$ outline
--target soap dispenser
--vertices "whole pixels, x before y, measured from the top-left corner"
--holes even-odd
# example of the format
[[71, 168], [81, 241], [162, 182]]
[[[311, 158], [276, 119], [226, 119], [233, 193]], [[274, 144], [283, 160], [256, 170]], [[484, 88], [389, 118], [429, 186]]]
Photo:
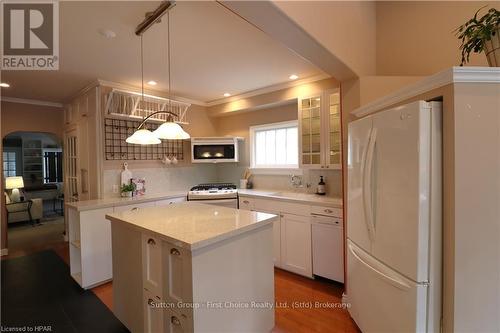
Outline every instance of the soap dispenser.
[[323, 179], [323, 176], [320, 176], [320, 180], [317, 187], [317, 192], [315, 192], [319, 195], [324, 195], [326, 194], [325, 187], [325, 183]]

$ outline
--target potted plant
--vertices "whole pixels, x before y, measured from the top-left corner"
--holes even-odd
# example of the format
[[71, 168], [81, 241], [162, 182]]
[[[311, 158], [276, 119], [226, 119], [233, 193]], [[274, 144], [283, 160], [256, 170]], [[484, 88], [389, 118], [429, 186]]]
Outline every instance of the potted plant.
[[487, 6], [481, 8], [475, 13], [474, 17], [456, 29], [456, 34], [461, 43], [460, 49], [462, 57], [461, 62], [461, 66], [468, 62], [469, 62], [470, 52], [479, 53], [484, 50], [486, 55], [488, 62], [491, 67], [500, 66], [500, 12], [494, 8], [489, 9], [482, 17], [478, 19], [478, 13]]
[[121, 196], [124, 197], [132, 197], [132, 194], [134, 190], [134, 185], [132, 184], [123, 184], [121, 187]]

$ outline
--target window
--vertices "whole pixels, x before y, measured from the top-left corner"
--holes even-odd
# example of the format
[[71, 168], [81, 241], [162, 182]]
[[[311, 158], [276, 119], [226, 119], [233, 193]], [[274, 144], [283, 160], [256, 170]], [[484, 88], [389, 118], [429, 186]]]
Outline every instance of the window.
[[63, 181], [62, 177], [62, 153], [61, 149], [44, 149], [43, 154], [43, 165], [44, 179], [44, 183], [50, 183], [61, 182]]
[[250, 127], [251, 153], [251, 168], [298, 168], [298, 125], [297, 121], [289, 121], [287, 122], [276, 123]]
[[3, 163], [4, 177], [7, 177], [16, 176], [16, 152], [3, 152]]

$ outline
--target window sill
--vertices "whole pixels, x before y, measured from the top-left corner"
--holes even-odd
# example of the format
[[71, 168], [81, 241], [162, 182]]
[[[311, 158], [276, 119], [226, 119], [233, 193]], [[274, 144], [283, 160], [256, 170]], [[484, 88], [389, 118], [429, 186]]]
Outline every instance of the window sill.
[[301, 175], [303, 174], [303, 170], [299, 168], [250, 168], [251, 173], [257, 175]]

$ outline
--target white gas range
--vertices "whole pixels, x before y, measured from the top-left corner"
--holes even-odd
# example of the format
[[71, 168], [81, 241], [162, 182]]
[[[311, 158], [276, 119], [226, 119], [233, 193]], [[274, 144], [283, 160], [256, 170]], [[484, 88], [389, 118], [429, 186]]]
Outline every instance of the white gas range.
[[208, 183], [206, 184], [200, 184], [196, 186], [192, 187], [188, 193], [188, 201], [200, 201], [200, 203], [203, 203], [216, 205], [233, 208], [238, 208], [238, 195], [236, 185], [229, 183]]

